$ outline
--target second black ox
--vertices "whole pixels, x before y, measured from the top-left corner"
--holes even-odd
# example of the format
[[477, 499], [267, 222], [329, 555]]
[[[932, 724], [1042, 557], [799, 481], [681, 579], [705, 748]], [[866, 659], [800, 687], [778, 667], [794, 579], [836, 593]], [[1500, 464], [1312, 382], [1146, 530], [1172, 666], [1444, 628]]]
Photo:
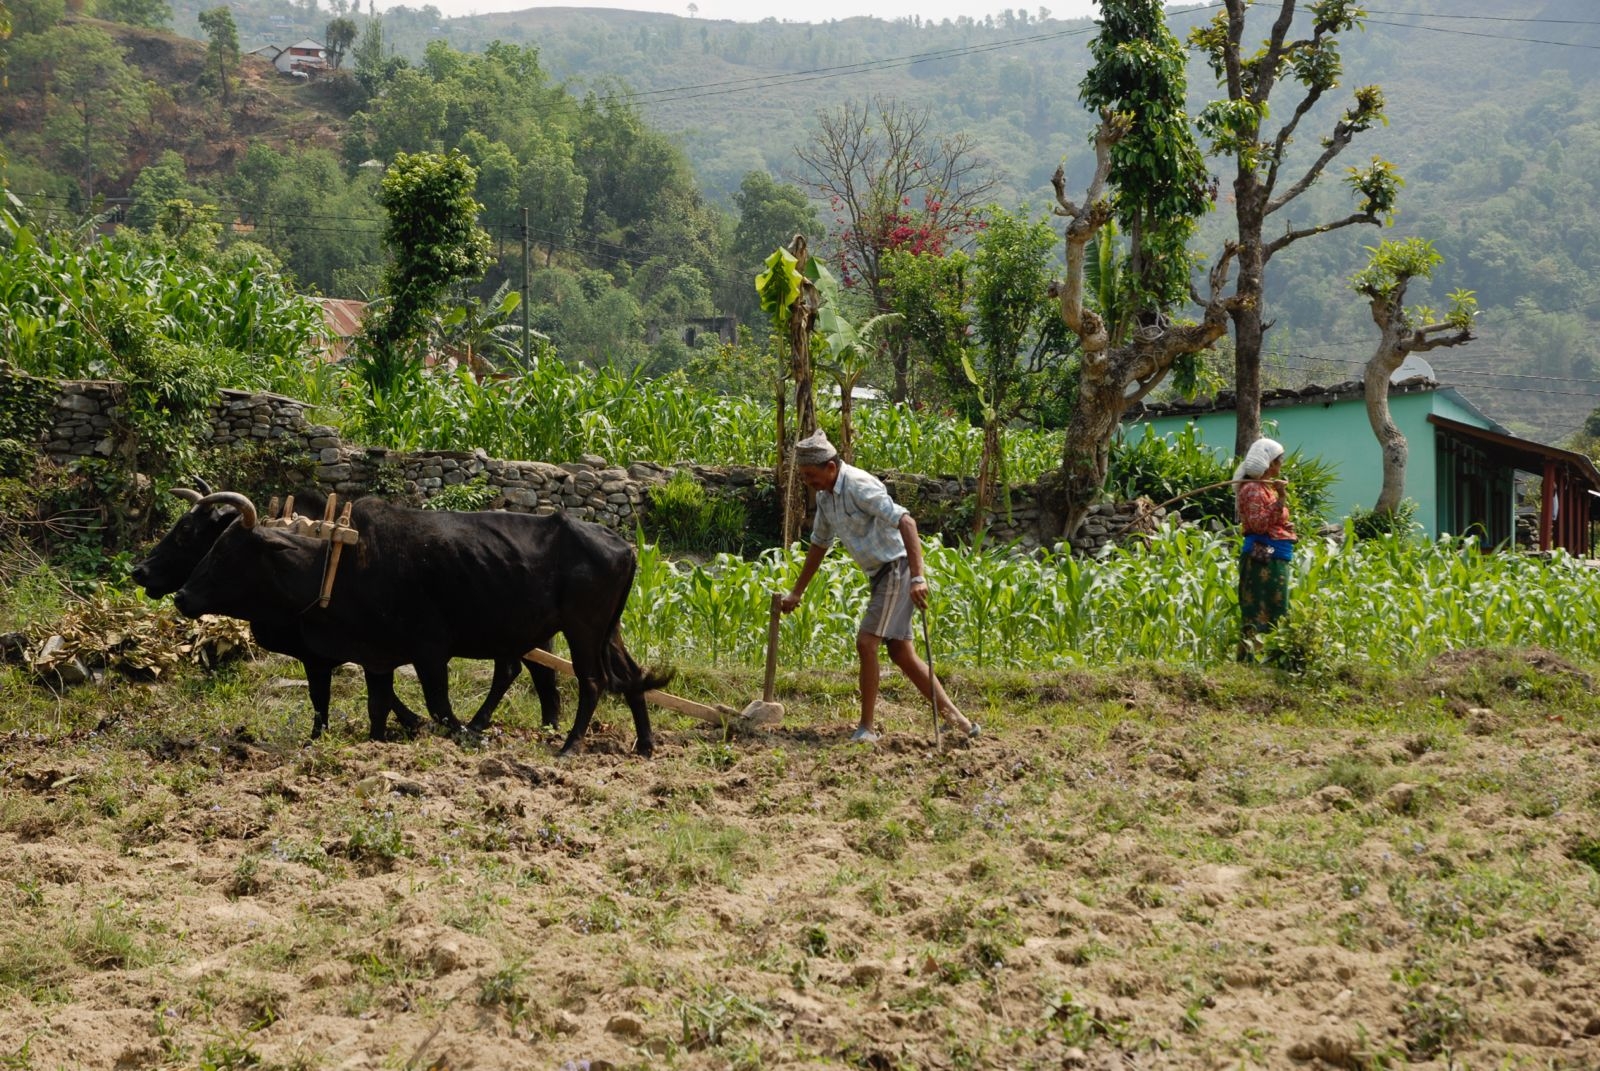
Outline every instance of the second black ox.
[[444, 665], [454, 657], [512, 661], [561, 632], [567, 641], [579, 687], [578, 711], [560, 753], [571, 754], [583, 740], [602, 690], [625, 694], [634, 717], [637, 753], [650, 756], [654, 742], [642, 693], [665, 684], [671, 675], [643, 671], [616, 634], [638, 565], [632, 545], [608, 528], [556, 514], [543, 516], [498, 512], [457, 513], [412, 509], [369, 498], [356, 502], [351, 520], [360, 540], [342, 553], [328, 607], [317, 606], [329, 554], [328, 542], [258, 525], [255, 505], [244, 495], [223, 491], [209, 497], [237, 507], [239, 519], [221, 535], [173, 599], [179, 611], [193, 618], [207, 613], [247, 618], [268, 608], [295, 616], [306, 648], [320, 657], [380, 671], [415, 664], [430, 716], [442, 724], [453, 723]]

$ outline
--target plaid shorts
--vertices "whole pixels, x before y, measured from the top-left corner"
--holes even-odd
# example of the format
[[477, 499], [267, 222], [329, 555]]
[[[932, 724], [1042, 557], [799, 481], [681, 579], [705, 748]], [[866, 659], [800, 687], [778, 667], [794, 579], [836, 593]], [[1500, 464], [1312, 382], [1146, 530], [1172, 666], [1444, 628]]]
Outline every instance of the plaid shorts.
[[877, 636], [886, 640], [909, 640], [913, 639], [912, 624], [913, 604], [912, 600], [908, 559], [903, 556], [884, 565], [871, 577], [871, 598], [859, 628], [860, 633]]

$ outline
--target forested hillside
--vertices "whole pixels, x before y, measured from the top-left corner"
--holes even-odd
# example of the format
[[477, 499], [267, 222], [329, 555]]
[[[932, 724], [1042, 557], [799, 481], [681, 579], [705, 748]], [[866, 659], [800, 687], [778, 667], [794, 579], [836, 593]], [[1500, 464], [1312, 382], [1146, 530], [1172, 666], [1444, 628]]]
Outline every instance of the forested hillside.
[[[257, 67], [237, 99], [223, 106], [201, 42], [180, 62], [176, 41], [159, 56], [151, 32], [61, 17], [43, 0], [12, 4], [18, 31], [7, 47], [12, 89], [0, 110], [13, 190], [81, 200], [94, 160], [71, 157], [77, 143], [101, 152], [96, 194], [184, 194], [219, 205], [219, 218], [298, 219], [298, 225], [256, 230], [306, 283], [348, 296], [371, 289], [378, 249], [373, 166], [400, 149], [462, 147], [481, 168], [479, 196], [505, 257], [490, 286], [516, 273], [517, 207], [533, 199], [540, 268], [554, 270], [539, 300], [545, 329], [576, 350], [596, 353], [622, 341], [659, 369], [683, 362], [684, 353], [647, 351], [663, 325], [722, 310], [752, 317], [748, 274], [756, 251], [797, 217], [784, 210], [735, 248], [740, 211], [787, 202], [789, 184], [807, 179], [794, 150], [814, 137], [818, 112], [877, 98], [929, 110], [931, 130], [966, 134], [996, 175], [995, 199], [1008, 208], [1049, 206], [1049, 175], [1064, 159], [1071, 189], [1087, 175], [1089, 117], [1076, 100], [1095, 24], [1021, 12], [957, 22], [736, 23], [597, 9], [550, 8], [446, 20], [431, 6], [392, 9], [375, 19], [337, 2], [334, 10], [254, 0], [233, 7], [241, 48], [325, 36], [330, 19], [349, 16], [359, 33], [339, 76], [309, 85], [279, 84]], [[1428, 237], [1444, 257], [1429, 290], [1413, 287], [1412, 299], [1437, 306], [1458, 287], [1478, 292], [1480, 341], [1441, 354], [1434, 365], [1500, 422], [1547, 442], [1568, 437], [1600, 399], [1600, 356], [1593, 291], [1600, 268], [1600, 103], [1593, 92], [1600, 17], [1586, 0], [1400, 0], [1369, 12], [1365, 31], [1346, 35], [1344, 86], [1303, 121], [1294, 151], [1309, 159], [1355, 85], [1382, 85], [1390, 123], [1360, 136], [1290, 222], [1298, 227], [1345, 215], [1351, 202], [1339, 169], [1385, 156], [1406, 180], [1393, 228], [1352, 227], [1294, 246], [1268, 272], [1269, 364], [1278, 380], [1292, 384], [1348, 378], [1374, 347], [1377, 329], [1346, 281], [1381, 237]], [[48, 37], [91, 28], [110, 35], [153, 89], [118, 136], [96, 146], [102, 127], [57, 116], [32, 80], [49, 65]], [[1194, 252], [1209, 260], [1220, 248], [1231, 213], [1209, 217]], [[1189, 65], [1193, 109], [1219, 94], [1198, 56]], [[200, 37], [198, 4], [177, 3], [163, 24]], [[1171, 15], [1180, 36], [1214, 12], [1203, 6]], [[188, 163], [180, 180], [159, 150], [168, 146]], [[133, 0], [100, 0], [105, 13], [140, 8]], [[1225, 203], [1229, 170], [1215, 160]], [[742, 193], [751, 173], [772, 176]], [[834, 221], [819, 204], [820, 230]]]

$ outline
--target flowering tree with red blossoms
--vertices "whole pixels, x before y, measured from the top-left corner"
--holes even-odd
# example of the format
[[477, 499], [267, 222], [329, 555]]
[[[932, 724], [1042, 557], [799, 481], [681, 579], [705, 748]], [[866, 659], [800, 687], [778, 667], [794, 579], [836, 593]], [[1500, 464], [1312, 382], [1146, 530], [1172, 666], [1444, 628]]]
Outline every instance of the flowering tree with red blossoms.
[[[892, 308], [886, 286], [884, 256], [895, 250], [939, 254], [957, 245], [979, 227], [978, 212], [996, 181], [966, 134], [938, 136], [928, 131], [929, 111], [910, 109], [878, 98], [869, 105], [844, 104], [837, 111], [820, 113], [818, 130], [811, 142], [797, 148], [797, 155], [811, 173], [805, 184], [829, 202], [835, 217], [831, 235], [843, 285], [862, 294], [871, 313], [886, 313]], [[903, 344], [892, 347], [895, 376], [893, 398], [903, 402], [909, 390], [909, 349]]]

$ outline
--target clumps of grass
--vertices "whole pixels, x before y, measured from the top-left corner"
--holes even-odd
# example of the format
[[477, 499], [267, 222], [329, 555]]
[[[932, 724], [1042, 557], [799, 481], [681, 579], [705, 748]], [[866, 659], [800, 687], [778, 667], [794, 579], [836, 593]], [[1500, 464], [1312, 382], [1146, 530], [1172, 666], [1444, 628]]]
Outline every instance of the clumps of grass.
[[758, 1003], [721, 985], [699, 987], [693, 997], [680, 1006], [681, 1033], [680, 1043], [687, 1051], [696, 1052], [713, 1047], [723, 1047], [733, 1042], [735, 1032], [744, 1027], [753, 1025], [769, 1028], [776, 1024], [778, 1017]]
[[1408, 987], [1402, 1010], [1402, 1020], [1406, 1053], [1413, 1061], [1428, 1061], [1445, 1053], [1470, 1032], [1470, 1022], [1467, 1007], [1432, 982], [1421, 968], [1412, 968], [1398, 973], [1396, 980]]
[[637, 864], [642, 880], [661, 889], [714, 885], [731, 890], [737, 890], [746, 859], [753, 847], [746, 832], [736, 826], [677, 812], [648, 831], [640, 846], [642, 857]]
[[1567, 857], [1600, 873], [1600, 838], [1586, 836], [1580, 838], [1566, 850]]
[[508, 964], [480, 978], [477, 1003], [481, 1007], [500, 1010], [514, 1027], [529, 1016], [531, 1000], [526, 989], [527, 971], [525, 964], [517, 962]]
[[1375, 798], [1398, 779], [1398, 774], [1369, 760], [1353, 756], [1340, 756], [1333, 760], [1311, 780], [1306, 791], [1308, 795], [1329, 786], [1337, 786], [1343, 788], [1359, 801], [1366, 802]]
[[78, 963], [95, 970], [139, 968], [154, 962], [155, 954], [141, 939], [137, 931], [118, 905], [96, 909], [87, 925], [76, 922], [69, 923], [63, 935], [62, 943]]
[[351, 860], [389, 867], [397, 860], [410, 854], [401, 826], [394, 812], [390, 810], [378, 811], [365, 811], [354, 817], [347, 823], [344, 852]]

